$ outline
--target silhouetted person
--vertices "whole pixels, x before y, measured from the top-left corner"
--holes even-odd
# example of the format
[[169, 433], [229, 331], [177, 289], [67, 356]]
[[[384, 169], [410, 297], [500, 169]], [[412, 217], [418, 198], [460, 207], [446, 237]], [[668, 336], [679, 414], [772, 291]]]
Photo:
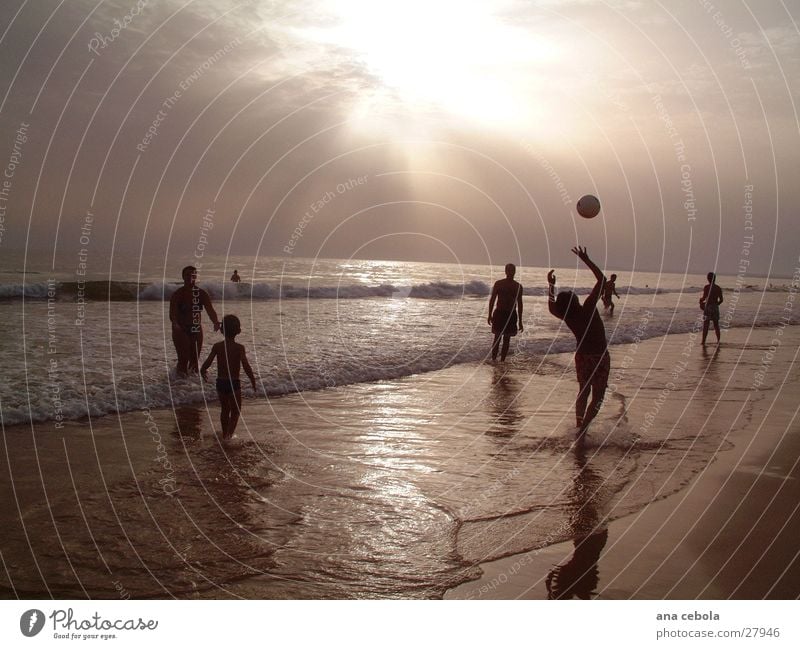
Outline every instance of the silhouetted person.
[[197, 270], [192, 266], [187, 266], [181, 271], [184, 285], [175, 291], [170, 300], [170, 318], [172, 326], [172, 338], [177, 354], [177, 373], [184, 376], [190, 371], [197, 373], [200, 352], [202, 348], [203, 336], [201, 317], [204, 308], [213, 322], [215, 331], [219, 330], [219, 322], [208, 293], [204, 290], [196, 286]]
[[220, 418], [223, 440], [232, 437], [238, 422], [241, 410], [241, 383], [239, 378], [242, 367], [250, 380], [254, 393], [256, 389], [255, 377], [247, 358], [244, 346], [235, 342], [235, 338], [241, 331], [240, 320], [234, 315], [226, 315], [223, 319], [221, 330], [226, 339], [213, 345], [210, 354], [202, 366], [201, 373], [203, 379], [207, 381], [207, 371], [215, 358], [217, 358], [217, 372], [216, 387], [221, 407]]
[[609, 314], [613, 316], [614, 306], [612, 298], [612, 295], [617, 297], [619, 300], [620, 296], [616, 293], [615, 284], [617, 278], [617, 274], [611, 274], [610, 278], [605, 283], [602, 294], [602, 300], [605, 309], [609, 311]]
[[523, 306], [522, 298], [523, 288], [521, 284], [514, 280], [516, 269], [515, 264], [509, 263], [505, 267], [506, 278], [495, 282], [490, 298], [488, 322], [491, 326], [494, 337], [492, 348], [492, 360], [496, 360], [501, 339], [502, 341], [501, 361], [505, 361], [508, 351], [511, 337], [524, 330], [522, 322]]
[[710, 271], [707, 275], [708, 284], [704, 287], [702, 296], [699, 303], [704, 315], [702, 338], [702, 344], [705, 345], [710, 323], [713, 323], [718, 344], [720, 342], [719, 311], [719, 305], [723, 302], [722, 289], [715, 283], [716, 275]]
[[[582, 305], [576, 293], [569, 291], [562, 291], [555, 297], [555, 287], [556, 279], [553, 269], [548, 274], [548, 304], [551, 314], [564, 321], [576, 338], [577, 348], [575, 355], [575, 364], [579, 390], [576, 400], [576, 422], [579, 439], [583, 436], [589, 424], [599, 412], [607, 386], [610, 369], [610, 360], [604, 326], [595, 306], [602, 291], [605, 280], [603, 273], [589, 258], [585, 248], [579, 246], [571, 249], [592, 271], [596, 278], [595, 286]], [[588, 410], [586, 405], [590, 392], [592, 397]]]
[[241, 278], [238, 273], [238, 270], [235, 269], [230, 279], [231, 282], [237, 283], [241, 282]]

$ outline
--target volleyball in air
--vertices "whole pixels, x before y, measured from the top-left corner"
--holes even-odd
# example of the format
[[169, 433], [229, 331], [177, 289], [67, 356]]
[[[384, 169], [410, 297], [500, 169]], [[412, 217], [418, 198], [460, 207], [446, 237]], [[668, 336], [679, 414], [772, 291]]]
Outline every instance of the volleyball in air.
[[601, 206], [599, 201], [594, 195], [584, 195], [577, 203], [577, 212], [583, 217], [588, 219], [593, 218], [599, 213]]

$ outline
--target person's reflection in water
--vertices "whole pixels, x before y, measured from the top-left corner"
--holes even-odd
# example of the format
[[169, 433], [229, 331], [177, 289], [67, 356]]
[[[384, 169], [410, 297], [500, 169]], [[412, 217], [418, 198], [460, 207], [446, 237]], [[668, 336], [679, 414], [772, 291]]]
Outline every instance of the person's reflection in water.
[[587, 465], [584, 447], [578, 446], [575, 451], [575, 456], [577, 471], [574, 478], [572, 498], [576, 507], [573, 522], [573, 530], [582, 535], [575, 537], [573, 554], [567, 561], [554, 567], [548, 574], [546, 581], [548, 599], [590, 599], [595, 596], [599, 581], [598, 560], [608, 538], [608, 531], [603, 525], [598, 507], [598, 501], [602, 487], [602, 478]]
[[187, 438], [200, 440], [201, 436], [201, 429], [202, 413], [200, 408], [189, 406], [175, 408], [174, 412], [175, 416], [175, 427], [172, 434], [177, 438]]
[[490, 414], [493, 418], [492, 426], [488, 429], [487, 434], [500, 437], [513, 437], [519, 430], [519, 423], [523, 417], [517, 402], [520, 396], [521, 386], [519, 381], [509, 373], [507, 367], [495, 366], [493, 370], [491, 394], [489, 400]]
[[709, 349], [705, 346], [701, 346], [701, 355], [704, 360], [711, 361], [715, 361], [719, 354], [720, 350], [719, 346], [715, 347], [713, 353], [709, 353]]

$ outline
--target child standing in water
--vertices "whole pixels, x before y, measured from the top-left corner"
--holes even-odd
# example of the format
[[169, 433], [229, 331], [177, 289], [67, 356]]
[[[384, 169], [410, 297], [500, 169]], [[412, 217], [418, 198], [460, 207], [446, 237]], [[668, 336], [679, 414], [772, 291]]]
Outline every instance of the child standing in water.
[[241, 325], [237, 316], [228, 314], [222, 320], [221, 331], [225, 337], [224, 341], [214, 344], [208, 357], [201, 368], [201, 374], [204, 380], [208, 380], [207, 372], [215, 357], [217, 358], [217, 376], [216, 385], [221, 407], [220, 419], [223, 439], [227, 439], [233, 436], [241, 411], [241, 393], [240, 370], [243, 368], [250, 381], [254, 391], [256, 390], [255, 376], [247, 359], [244, 346], [235, 342], [235, 338], [241, 331]]

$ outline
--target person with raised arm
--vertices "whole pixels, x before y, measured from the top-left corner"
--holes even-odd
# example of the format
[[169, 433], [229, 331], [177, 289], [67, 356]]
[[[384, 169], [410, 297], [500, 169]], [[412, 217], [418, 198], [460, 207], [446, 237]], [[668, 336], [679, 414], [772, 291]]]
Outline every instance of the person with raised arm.
[[[570, 290], [559, 292], [556, 297], [556, 276], [552, 269], [548, 274], [548, 305], [550, 313], [564, 322], [575, 336], [577, 343], [575, 358], [575, 364], [579, 390], [576, 400], [576, 424], [578, 428], [578, 438], [583, 439], [589, 424], [598, 414], [604, 398], [610, 371], [610, 358], [604, 326], [596, 307], [603, 290], [606, 280], [602, 271], [589, 257], [585, 247], [577, 246], [571, 250], [593, 273], [596, 279], [594, 287], [582, 304], [576, 294]], [[591, 393], [591, 401], [587, 407], [587, 402]]]

